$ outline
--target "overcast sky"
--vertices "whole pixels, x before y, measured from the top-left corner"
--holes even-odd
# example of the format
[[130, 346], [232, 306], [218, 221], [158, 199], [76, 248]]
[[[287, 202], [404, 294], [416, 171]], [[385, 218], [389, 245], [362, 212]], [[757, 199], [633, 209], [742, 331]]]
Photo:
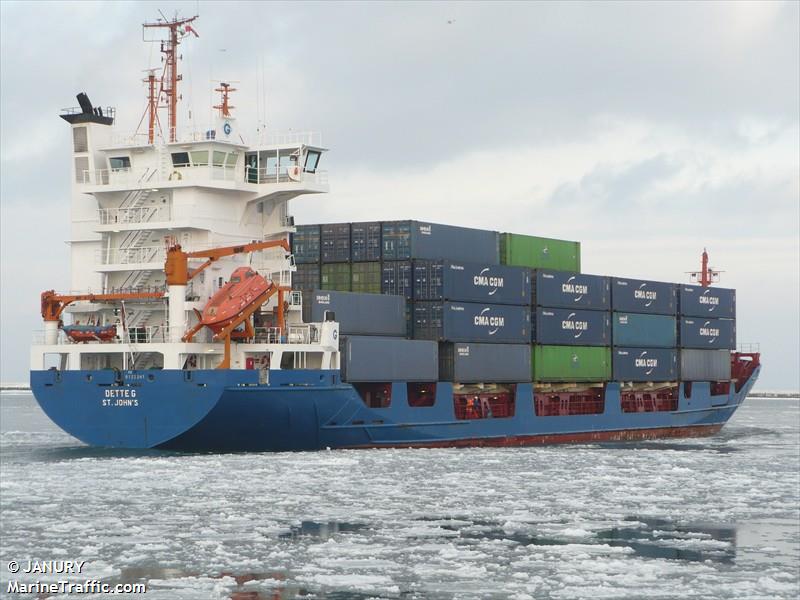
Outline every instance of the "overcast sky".
[[142, 42], [141, 23], [163, 13], [201, 14], [195, 26], [201, 37], [183, 43], [181, 122], [187, 123], [189, 109], [199, 129], [209, 121], [212, 81], [237, 80], [233, 103], [242, 128], [255, 130], [259, 116], [271, 128], [322, 131], [332, 193], [296, 200], [291, 207], [299, 223], [409, 218], [581, 240], [585, 272], [678, 281], [698, 266], [702, 247], [708, 247], [713, 265], [723, 269], [723, 286], [738, 288], [738, 341], [761, 343], [764, 365], [759, 389], [799, 389], [800, 287], [800, 4], [796, 2], [672, 3], [251, 3], [217, 2], [58, 3], [0, 2], [1, 83], [0, 209], [2, 213], [2, 340], [0, 375], [3, 381], [26, 381], [31, 330], [40, 329], [39, 292], [68, 287], [70, 127], [57, 117], [60, 108], [76, 105], [74, 94], [85, 90], [95, 104], [117, 106], [119, 131], [133, 131], [144, 111], [143, 69], [160, 64], [157, 45]]

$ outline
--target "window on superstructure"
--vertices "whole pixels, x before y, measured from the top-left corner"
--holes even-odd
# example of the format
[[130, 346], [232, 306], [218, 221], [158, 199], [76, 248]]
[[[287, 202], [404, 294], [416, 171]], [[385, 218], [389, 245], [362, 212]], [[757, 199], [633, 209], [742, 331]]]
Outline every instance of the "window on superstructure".
[[233, 152], [235, 153], [231, 153], [227, 154], [226, 161], [226, 166], [229, 167], [235, 167], [238, 161], [238, 153]]
[[190, 151], [192, 166], [208, 166], [209, 154], [208, 150], [204, 150], [200, 151]]
[[124, 156], [122, 157], [113, 157], [109, 158], [109, 164], [112, 171], [116, 171], [120, 170], [129, 169], [131, 165], [130, 157]]
[[221, 167], [225, 166], [226, 153], [221, 151], [216, 151], [216, 149], [213, 153], [213, 166], [217, 167]]
[[189, 154], [186, 152], [177, 152], [171, 154], [173, 166], [177, 168], [178, 167], [186, 167], [190, 166]]
[[74, 127], [73, 130], [73, 136], [74, 152], [77, 153], [87, 152], [88, 148], [87, 127]]
[[304, 171], [311, 173], [315, 173], [321, 156], [321, 152], [317, 151], [309, 150], [307, 154], [305, 166]]

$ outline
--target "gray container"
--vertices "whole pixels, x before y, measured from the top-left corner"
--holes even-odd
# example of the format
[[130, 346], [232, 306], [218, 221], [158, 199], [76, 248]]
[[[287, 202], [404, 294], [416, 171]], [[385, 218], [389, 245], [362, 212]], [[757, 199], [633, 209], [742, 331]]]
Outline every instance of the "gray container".
[[615, 312], [612, 316], [612, 335], [613, 345], [627, 347], [652, 347], [673, 348], [677, 346], [677, 321], [674, 316]]
[[736, 349], [736, 322], [728, 319], [717, 319], [690, 317], [681, 317], [679, 331], [679, 346], [683, 348], [716, 349]]
[[341, 223], [337, 224], [325, 224], [321, 225], [320, 245], [321, 247], [321, 262], [327, 263], [350, 262], [351, 256], [350, 223]]
[[416, 221], [391, 221], [382, 223], [382, 260], [387, 261], [417, 259], [446, 259], [493, 264], [499, 264], [499, 234], [495, 231], [489, 231]]
[[380, 221], [373, 222], [360, 222], [351, 224], [351, 258], [353, 262], [367, 262], [380, 261], [382, 249], [381, 238], [381, 234], [382, 226]]
[[441, 343], [439, 347], [439, 380], [463, 383], [511, 383], [531, 381], [531, 345], [523, 344]]
[[603, 311], [566, 309], [560, 308], [537, 307], [532, 318], [533, 341], [538, 344], [555, 345], [604, 346], [610, 345], [611, 337], [610, 314]]
[[494, 304], [530, 305], [530, 271], [525, 268], [446, 260], [422, 260], [414, 260], [414, 300], [431, 301], [449, 300], [467, 302], [490, 302]]
[[382, 382], [405, 381], [436, 382], [438, 377], [438, 348], [436, 342], [379, 337], [360, 337], [350, 336], [342, 338], [341, 351], [341, 373], [343, 381], [354, 382]]
[[734, 289], [716, 288], [709, 287], [681, 285], [679, 291], [679, 310], [681, 315], [688, 316], [723, 318], [735, 318], [736, 312], [736, 297]]
[[333, 311], [340, 326], [340, 335], [406, 336], [405, 300], [402, 296], [316, 290], [311, 295], [308, 315], [304, 316], [305, 322], [323, 322], [325, 311]]
[[533, 301], [536, 306], [571, 308], [599, 310], [608, 310], [610, 306], [610, 281], [608, 277], [559, 271], [537, 270], [533, 278]]
[[680, 378], [684, 381], [726, 381], [731, 379], [731, 353], [727, 350], [716, 350], [682, 349], [680, 353]]
[[676, 349], [656, 348], [619, 348], [615, 347], [612, 351], [612, 369], [614, 381], [633, 382], [659, 382], [674, 381], [678, 380], [678, 353]]
[[413, 300], [413, 269], [411, 261], [400, 261], [384, 262], [382, 267], [381, 284], [381, 294], [400, 295], [409, 300]]
[[319, 263], [320, 259], [320, 242], [321, 231], [319, 225], [298, 225], [295, 232], [290, 236], [291, 240], [291, 246], [296, 264], [309, 263]]
[[611, 302], [613, 311], [636, 313], [668, 315], [675, 315], [677, 311], [677, 286], [671, 283], [621, 278], [611, 278]]
[[490, 304], [443, 302], [415, 302], [414, 307], [414, 318], [413, 333], [415, 338], [459, 342], [485, 342], [505, 344], [521, 344], [530, 342], [530, 308], [526, 306], [517, 306]]

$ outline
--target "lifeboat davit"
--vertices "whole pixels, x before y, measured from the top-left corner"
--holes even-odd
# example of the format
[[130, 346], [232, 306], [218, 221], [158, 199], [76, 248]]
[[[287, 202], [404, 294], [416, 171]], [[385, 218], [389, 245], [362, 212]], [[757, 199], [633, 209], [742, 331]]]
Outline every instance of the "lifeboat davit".
[[89, 325], [68, 325], [61, 328], [67, 336], [75, 342], [86, 343], [86, 342], [97, 341], [105, 342], [114, 339], [117, 333], [116, 325], [103, 325], [99, 326]]
[[249, 267], [240, 267], [233, 272], [229, 281], [214, 295], [203, 309], [201, 323], [217, 333], [222, 330], [237, 317], [239, 313], [265, 294], [272, 290], [274, 284], [263, 277]]

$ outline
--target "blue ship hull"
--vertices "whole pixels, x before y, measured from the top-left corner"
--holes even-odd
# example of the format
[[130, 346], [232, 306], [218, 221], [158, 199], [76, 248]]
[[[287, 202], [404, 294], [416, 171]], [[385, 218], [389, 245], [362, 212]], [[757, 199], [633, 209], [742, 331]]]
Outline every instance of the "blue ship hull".
[[353, 387], [340, 381], [338, 371], [271, 371], [269, 384], [259, 384], [257, 370], [146, 371], [31, 371], [31, 390], [45, 413], [63, 430], [91, 446], [126, 448], [156, 448], [186, 451], [297, 451], [333, 448], [493, 446], [518, 446], [552, 443], [606, 441], [711, 435], [719, 430], [741, 404], [757, 378], [760, 366], [738, 391], [712, 396], [710, 383], [694, 383], [688, 399], [680, 385], [677, 410], [654, 412], [622, 412], [619, 383], [607, 383], [602, 414], [563, 416], [536, 416], [533, 403], [533, 384], [517, 384], [514, 417], [460, 420], [455, 413], [452, 383], [438, 382], [435, 403], [429, 407], [409, 407], [404, 382], [393, 384], [391, 405], [386, 408], [368, 408]]

